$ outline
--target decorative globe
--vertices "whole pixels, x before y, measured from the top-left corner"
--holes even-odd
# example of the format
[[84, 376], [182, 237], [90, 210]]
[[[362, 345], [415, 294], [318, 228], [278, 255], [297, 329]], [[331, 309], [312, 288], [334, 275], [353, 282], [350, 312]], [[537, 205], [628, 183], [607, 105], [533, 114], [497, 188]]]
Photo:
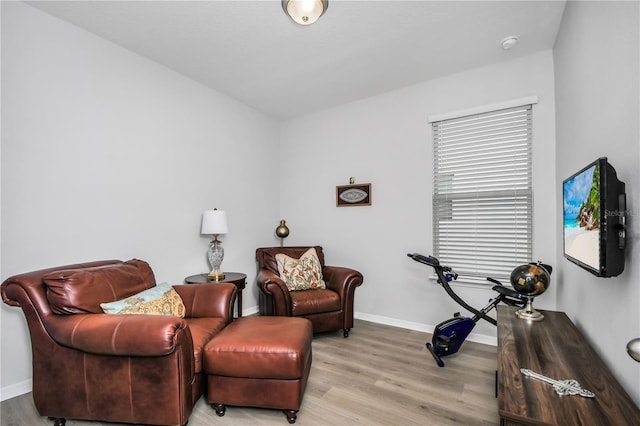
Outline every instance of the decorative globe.
[[521, 265], [515, 268], [512, 272], [510, 278], [511, 284], [518, 293], [531, 297], [539, 295], [545, 292], [548, 288], [550, 284], [550, 278], [551, 266], [538, 263], [528, 263], [530, 264]]

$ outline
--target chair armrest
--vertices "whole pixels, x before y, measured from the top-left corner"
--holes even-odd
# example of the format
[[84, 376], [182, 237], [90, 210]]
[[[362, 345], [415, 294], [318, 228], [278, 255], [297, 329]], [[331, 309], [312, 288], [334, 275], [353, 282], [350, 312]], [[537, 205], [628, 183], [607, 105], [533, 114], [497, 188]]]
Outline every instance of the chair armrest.
[[189, 318], [218, 317], [224, 318], [228, 324], [233, 320], [233, 307], [237, 292], [237, 288], [234, 284], [228, 283], [203, 283], [201, 284], [195, 284], [175, 285], [173, 287], [180, 296], [185, 306], [186, 310], [185, 316]]
[[284, 281], [276, 274], [266, 269], [262, 269], [258, 272], [257, 279], [257, 284], [261, 291], [273, 298], [274, 308], [274, 315], [281, 316], [291, 316], [291, 297]]
[[66, 315], [50, 314], [45, 319], [45, 327], [55, 341], [61, 345], [92, 354], [122, 356], [161, 356], [171, 353], [180, 345], [192, 345], [192, 338], [186, 322], [180, 318], [171, 316], [139, 315], [86, 314]]
[[325, 265], [323, 269], [323, 278], [327, 287], [339, 293], [342, 301], [346, 300], [349, 294], [353, 297], [356, 287], [360, 286], [363, 282], [363, 277], [361, 273], [353, 269], [344, 267], [330, 266]]

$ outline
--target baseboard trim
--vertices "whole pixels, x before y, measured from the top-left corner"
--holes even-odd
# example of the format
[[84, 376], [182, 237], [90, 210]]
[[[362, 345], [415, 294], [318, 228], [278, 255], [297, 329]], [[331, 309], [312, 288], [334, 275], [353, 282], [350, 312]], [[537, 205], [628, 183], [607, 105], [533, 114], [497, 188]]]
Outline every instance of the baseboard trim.
[[243, 316], [250, 316], [258, 314], [258, 306], [255, 306], [247, 309], [243, 309]]
[[33, 387], [32, 382], [32, 378], [27, 380], [0, 388], [0, 401], [3, 401], [31, 392]]
[[[354, 318], [376, 323], [428, 333], [433, 333], [436, 326], [413, 322], [412, 322], [386, 317], [364, 313], [354, 312]], [[467, 338], [468, 341], [484, 344], [492, 346], [497, 346], [497, 337], [493, 336], [475, 333], [471, 333]]]

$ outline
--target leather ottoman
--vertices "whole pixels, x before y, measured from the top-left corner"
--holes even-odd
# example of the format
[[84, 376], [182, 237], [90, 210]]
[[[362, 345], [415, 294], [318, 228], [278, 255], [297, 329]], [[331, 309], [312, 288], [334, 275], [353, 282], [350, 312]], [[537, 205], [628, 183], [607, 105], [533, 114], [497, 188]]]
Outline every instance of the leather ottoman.
[[255, 316], [239, 318], [225, 328], [206, 344], [204, 349], [203, 364], [207, 377], [207, 400], [215, 409], [218, 416], [224, 416], [227, 405], [277, 409], [284, 410], [289, 423], [295, 423], [303, 397], [312, 361], [311, 345], [313, 332], [311, 322], [305, 318]]

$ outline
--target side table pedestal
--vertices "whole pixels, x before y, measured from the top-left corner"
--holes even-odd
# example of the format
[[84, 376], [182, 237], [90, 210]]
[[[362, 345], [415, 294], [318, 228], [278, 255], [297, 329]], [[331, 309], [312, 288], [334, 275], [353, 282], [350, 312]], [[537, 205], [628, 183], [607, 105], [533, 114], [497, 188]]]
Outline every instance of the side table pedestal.
[[224, 272], [225, 276], [222, 280], [213, 280], [209, 278], [207, 273], [194, 275], [185, 278], [184, 281], [186, 284], [207, 283], [215, 284], [218, 283], [230, 283], [235, 284], [238, 290], [237, 297], [237, 305], [238, 317], [242, 317], [242, 292], [246, 285], [246, 274], [234, 272]]

